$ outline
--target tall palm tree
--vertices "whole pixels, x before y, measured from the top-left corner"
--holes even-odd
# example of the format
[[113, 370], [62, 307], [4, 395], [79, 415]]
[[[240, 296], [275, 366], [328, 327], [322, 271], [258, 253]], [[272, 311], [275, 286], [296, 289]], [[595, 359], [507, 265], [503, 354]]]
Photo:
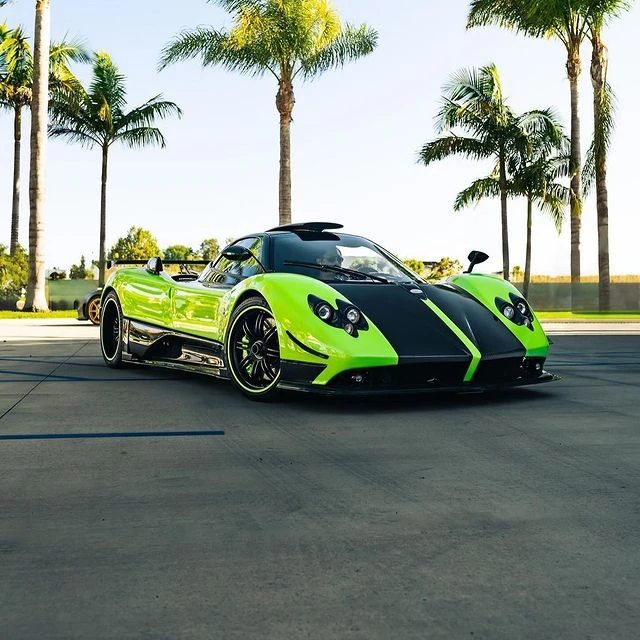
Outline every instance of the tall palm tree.
[[577, 299], [577, 286], [580, 281], [580, 240], [582, 201], [581, 176], [581, 160], [578, 80], [581, 72], [582, 64], [580, 54], [580, 47], [587, 34], [587, 22], [580, 10], [583, 6], [595, 0], [471, 0], [467, 28], [492, 24], [515, 30], [534, 37], [553, 37], [561, 41], [567, 52], [566, 68], [570, 87], [571, 118], [570, 133], [571, 146], [570, 153], [570, 168], [571, 252], [570, 263], [573, 300]]
[[630, 7], [628, 0], [595, 0], [584, 10], [588, 28], [588, 36], [592, 46], [591, 64], [590, 68], [593, 93], [594, 139], [585, 163], [585, 170], [595, 177], [598, 239], [599, 297], [599, 309], [603, 311], [610, 310], [610, 279], [608, 219], [607, 158], [613, 126], [613, 95], [607, 82], [608, 59], [606, 46], [603, 39], [603, 29], [609, 18], [616, 16]]
[[339, 16], [327, 0], [211, 0], [233, 15], [234, 25], [228, 32], [210, 27], [201, 27], [181, 33], [163, 49], [160, 65], [161, 69], [172, 63], [199, 57], [204, 66], [221, 66], [227, 69], [255, 76], [271, 73], [278, 83], [276, 102], [280, 123], [279, 222], [284, 225], [291, 221], [291, 174], [290, 127], [295, 102], [294, 83], [295, 78], [313, 79], [329, 69], [336, 68], [372, 52], [377, 44], [377, 32], [363, 24], [358, 27], [341, 24]]
[[60, 136], [89, 148], [98, 146], [102, 152], [99, 263], [99, 286], [104, 285], [105, 273], [106, 201], [109, 151], [112, 144], [119, 142], [130, 148], [139, 148], [151, 145], [165, 146], [165, 140], [160, 130], [154, 126], [155, 121], [172, 115], [181, 116], [181, 110], [175, 103], [162, 100], [158, 94], [137, 108], [127, 111], [125, 79], [106, 52], [97, 52], [94, 56], [91, 83], [88, 90], [80, 86], [54, 97], [51, 104], [52, 121], [49, 131], [52, 136]]
[[[510, 157], [521, 150], [526, 143], [527, 132], [537, 130], [544, 131], [553, 125], [548, 110], [535, 110], [516, 116], [505, 100], [497, 68], [491, 64], [479, 69], [464, 69], [455, 73], [443, 88], [443, 103], [437, 118], [437, 131], [444, 135], [424, 145], [419, 153], [419, 162], [426, 165], [453, 155], [461, 155], [474, 159], [494, 159], [496, 164], [493, 176], [473, 184], [476, 190], [488, 189], [487, 195], [494, 195], [491, 189], [497, 189], [501, 204], [503, 275], [504, 279], [509, 279], [509, 250], [507, 209], [508, 189], [507, 165]], [[458, 129], [468, 135], [458, 135]]]
[[[10, 29], [0, 24], [0, 55], [5, 70], [0, 88], [0, 105], [10, 108], [14, 114], [14, 152], [13, 185], [10, 248], [11, 256], [15, 252], [18, 242], [19, 227], [22, 114], [23, 109], [30, 106], [32, 99], [33, 65], [33, 57], [30, 45], [21, 27]], [[86, 54], [78, 43], [61, 42], [51, 45], [49, 55], [49, 90], [62, 90], [72, 87], [77, 81], [68, 67], [71, 61], [86, 61]]]
[[30, 156], [30, 179], [29, 184], [30, 206], [29, 231], [29, 274], [24, 309], [28, 311], [48, 310], [45, 287], [45, 272], [43, 240], [43, 218], [45, 171], [45, 158], [47, 135], [48, 93], [48, 72], [51, 20], [51, 0], [36, 0], [34, 36], [34, 58], [31, 115]]
[[20, 191], [21, 132], [22, 128], [22, 109], [31, 102], [31, 84], [33, 64], [30, 46], [21, 28], [9, 29], [6, 24], [0, 25], [0, 57], [3, 63], [2, 85], [0, 85], [0, 103], [3, 107], [11, 109], [14, 115], [14, 154], [12, 207], [10, 241], [10, 255], [14, 255], [18, 244]]

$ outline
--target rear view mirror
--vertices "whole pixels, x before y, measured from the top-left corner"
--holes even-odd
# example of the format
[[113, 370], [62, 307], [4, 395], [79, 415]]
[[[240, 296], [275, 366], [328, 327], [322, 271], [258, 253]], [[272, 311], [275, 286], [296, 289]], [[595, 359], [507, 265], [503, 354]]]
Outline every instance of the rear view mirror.
[[468, 269], [463, 273], [471, 273], [475, 265], [486, 261], [489, 256], [485, 253], [481, 251], [474, 250], [469, 253], [468, 258], [470, 262]]

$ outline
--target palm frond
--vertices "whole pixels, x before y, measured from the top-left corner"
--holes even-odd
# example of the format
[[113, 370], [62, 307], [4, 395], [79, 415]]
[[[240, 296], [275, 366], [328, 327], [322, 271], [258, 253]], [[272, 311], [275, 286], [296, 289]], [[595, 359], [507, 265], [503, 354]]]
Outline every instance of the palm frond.
[[565, 219], [566, 210], [569, 198], [570, 189], [561, 185], [553, 182], [544, 193], [539, 197], [533, 198], [543, 212], [548, 213], [551, 217], [558, 233], [561, 232], [563, 223]]
[[418, 161], [424, 165], [428, 165], [432, 163], [454, 155], [458, 155], [476, 160], [485, 159], [492, 155], [493, 148], [488, 145], [487, 142], [473, 138], [453, 135], [439, 138], [424, 145], [420, 151]]
[[255, 43], [240, 45], [233, 41], [229, 34], [212, 28], [200, 27], [193, 30], [187, 30], [182, 32], [163, 48], [159, 66], [160, 71], [172, 63], [193, 59], [200, 59], [203, 66], [220, 66], [226, 69], [254, 75], [261, 75], [268, 70], [277, 77], [277, 63], [270, 55], [267, 47], [260, 43]]
[[500, 189], [498, 177], [494, 175], [476, 180], [468, 187], [457, 194], [454, 204], [454, 210], [459, 211], [473, 204], [477, 204], [481, 200], [487, 198], [495, 198], [500, 196]]
[[158, 128], [152, 127], [136, 127], [121, 132], [113, 139], [123, 143], [131, 148], [141, 148], [147, 146], [159, 146], [163, 149], [166, 145], [164, 137]]
[[74, 127], [67, 126], [55, 123], [51, 123], [48, 128], [48, 132], [49, 136], [62, 138], [72, 143], [77, 143], [86, 148], [91, 148], [95, 145], [101, 146], [103, 144], [101, 140], [96, 137], [94, 132], [87, 127], [79, 123]]
[[161, 94], [152, 98], [142, 105], [132, 110], [125, 114], [115, 123], [114, 132], [117, 137], [131, 130], [139, 128], [152, 127], [156, 119], [164, 119], [170, 116], [174, 115], [180, 118], [182, 114], [181, 109], [173, 102], [161, 100]]
[[315, 52], [310, 56], [302, 59], [300, 69], [305, 78], [310, 78], [321, 74], [330, 69], [341, 67], [348, 62], [353, 61], [361, 57], [371, 54], [377, 46], [378, 32], [364, 24], [356, 28], [348, 24], [345, 29], [326, 46]]
[[609, 83], [607, 82], [600, 97], [598, 111], [598, 117], [599, 125], [594, 132], [594, 136], [587, 152], [582, 173], [583, 192], [586, 195], [590, 193], [595, 183], [596, 169], [596, 162], [598, 158], [606, 158], [610, 147], [615, 123], [616, 97]]
[[125, 79], [106, 52], [100, 51], [94, 54], [93, 73], [93, 78], [87, 93], [94, 113], [111, 128], [114, 120], [118, 118], [122, 112], [126, 103], [126, 92]]

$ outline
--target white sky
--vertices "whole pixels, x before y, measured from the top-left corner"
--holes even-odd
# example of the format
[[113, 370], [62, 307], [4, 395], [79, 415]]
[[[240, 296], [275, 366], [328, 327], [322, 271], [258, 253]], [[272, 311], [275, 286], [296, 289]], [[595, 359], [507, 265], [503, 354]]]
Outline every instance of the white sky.
[[[501, 269], [499, 203], [492, 200], [458, 214], [451, 211], [455, 194], [489, 169], [472, 161], [453, 159], [426, 168], [416, 163], [418, 149], [435, 135], [433, 123], [443, 83], [456, 69], [496, 62], [511, 106], [517, 111], [554, 106], [569, 127], [569, 89], [564, 66], [564, 50], [558, 42], [530, 40], [498, 29], [464, 30], [468, 4], [465, 0], [441, 2], [418, 0], [333, 0], [344, 19], [354, 23], [366, 22], [380, 31], [379, 47], [373, 55], [307, 84], [298, 84], [292, 129], [293, 221], [320, 220], [343, 222], [347, 231], [367, 236], [403, 258], [438, 259], [446, 255], [463, 261], [472, 248], [490, 253], [487, 270]], [[216, 69], [201, 69], [197, 62], [184, 63], [156, 72], [161, 47], [180, 30], [203, 24], [230, 26], [228, 15], [203, 0], [52, 0], [53, 38], [81, 37], [89, 49], [105, 49], [127, 77], [130, 109], [159, 93], [182, 106], [184, 117], [159, 124], [167, 139], [167, 149], [111, 150], [107, 223], [107, 247], [134, 224], [151, 230], [162, 248], [172, 244], [198, 245], [206, 237], [228, 238], [277, 225], [278, 117], [274, 102], [276, 87], [273, 78], [254, 79]], [[638, 132], [637, 115], [640, 111], [640, 85], [636, 82], [640, 12], [637, 8], [609, 26], [605, 35], [610, 54], [609, 79], [618, 96], [617, 127], [609, 164], [611, 270], [613, 274], [640, 273], [637, 246], [640, 219], [636, 197]], [[98, 149], [91, 151], [56, 140], [49, 141], [45, 249], [48, 267], [66, 268], [85, 254], [89, 260], [98, 257], [100, 158]], [[560, 236], [541, 213], [534, 219], [533, 272], [558, 274], [569, 273], [569, 224]], [[0, 243], [9, 244], [12, 158], [12, 117], [8, 112], [0, 113], [0, 143], [3, 151], [0, 175]], [[583, 216], [582, 275], [597, 273], [595, 200], [587, 199]], [[524, 265], [525, 202], [510, 202], [511, 265]], [[591, 87], [588, 74], [590, 50], [584, 47], [581, 112], [584, 151], [588, 146], [592, 132]], [[0, 10], [0, 19], [33, 33], [33, 1], [19, 0]], [[25, 117], [20, 242], [28, 245], [28, 156], [29, 118]], [[89, 68], [78, 67], [78, 75], [86, 81]]]

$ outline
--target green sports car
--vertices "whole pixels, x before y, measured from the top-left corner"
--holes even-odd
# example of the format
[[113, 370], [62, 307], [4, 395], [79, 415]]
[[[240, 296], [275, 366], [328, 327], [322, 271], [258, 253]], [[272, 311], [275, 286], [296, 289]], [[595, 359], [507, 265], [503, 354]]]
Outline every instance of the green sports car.
[[252, 399], [273, 399], [281, 389], [337, 394], [395, 393], [440, 390], [474, 390], [548, 382], [556, 378], [543, 368], [550, 344], [532, 309], [516, 288], [500, 277], [472, 272], [473, 266], [488, 257], [474, 250], [468, 271], [437, 284], [429, 284], [380, 246], [360, 236], [342, 233], [340, 224], [314, 222], [287, 225], [241, 238], [230, 245], [198, 274], [183, 264], [179, 274], [165, 272], [161, 258], [153, 257], [140, 268], [121, 268], [110, 275], [101, 294], [100, 346], [107, 366], [115, 368], [131, 363], [177, 368], [230, 379], [241, 392]]

